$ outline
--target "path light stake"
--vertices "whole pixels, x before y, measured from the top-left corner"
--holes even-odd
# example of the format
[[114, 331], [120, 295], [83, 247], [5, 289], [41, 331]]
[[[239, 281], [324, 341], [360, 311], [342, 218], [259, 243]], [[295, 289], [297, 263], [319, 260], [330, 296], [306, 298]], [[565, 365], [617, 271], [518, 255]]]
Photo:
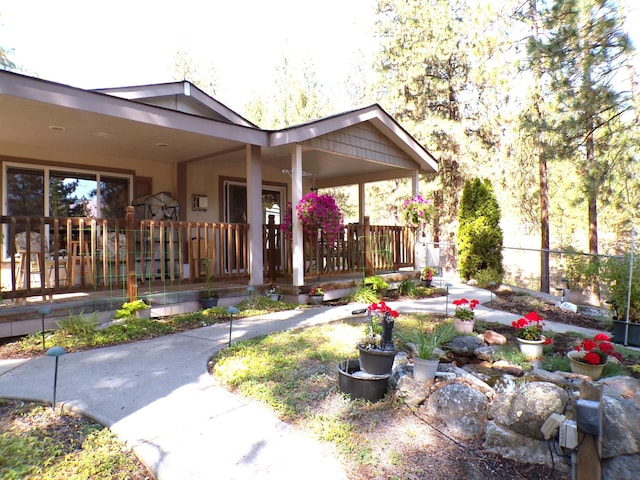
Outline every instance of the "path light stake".
[[449, 291], [449, 287], [454, 286], [450, 283], [446, 283], [445, 285], [446, 289], [446, 300], [445, 311], [445, 315], [448, 315], [448, 301]]
[[493, 288], [494, 288], [496, 284], [495, 281], [490, 281], [488, 284], [490, 291], [491, 296], [490, 297], [490, 303], [493, 304]]
[[231, 344], [232, 332], [232, 327], [233, 315], [234, 315], [240, 312], [239, 311], [236, 307], [232, 306], [229, 306], [226, 311], [229, 316], [230, 316], [229, 331], [229, 336], [228, 345], [230, 348]]
[[46, 356], [51, 356], [55, 357], [54, 381], [53, 382], [53, 392], [52, 409], [55, 410], [56, 397], [57, 383], [58, 361], [59, 357], [66, 354], [66, 350], [61, 347], [53, 347], [46, 351]]
[[45, 349], [45, 329], [44, 320], [45, 316], [51, 314], [52, 310], [50, 307], [45, 307], [41, 309], [40, 308], [39, 312], [41, 315], [41, 322], [42, 342], [42, 346], [43, 352]]

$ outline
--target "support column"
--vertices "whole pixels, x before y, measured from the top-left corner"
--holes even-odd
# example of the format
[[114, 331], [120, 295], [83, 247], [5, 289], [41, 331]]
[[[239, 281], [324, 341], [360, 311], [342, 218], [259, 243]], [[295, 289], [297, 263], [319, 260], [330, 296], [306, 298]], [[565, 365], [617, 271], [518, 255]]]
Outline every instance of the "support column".
[[249, 262], [248, 269], [250, 276], [249, 285], [263, 285], [264, 266], [263, 257], [263, 236], [262, 199], [262, 181], [261, 158], [261, 147], [253, 145], [246, 145], [246, 152], [247, 199], [247, 222], [249, 226], [248, 239], [249, 237]]
[[[415, 247], [414, 252], [414, 269], [420, 270], [426, 265], [427, 249], [427, 245], [420, 242], [421, 234], [417, 228], [414, 233], [414, 243]], [[411, 177], [411, 184], [412, 196], [415, 196], [419, 194], [419, 174], [418, 170], [414, 170], [413, 174]]]
[[302, 198], [302, 148], [300, 144], [296, 144], [292, 152], [291, 159], [292, 197], [292, 204], [293, 208], [292, 217], [292, 281], [294, 286], [300, 286], [304, 285], [304, 265], [302, 224], [296, 213], [295, 208]]
[[359, 221], [362, 225], [364, 222], [364, 218], [366, 214], [365, 202], [366, 202], [365, 183], [358, 183], [358, 190], [359, 212]]

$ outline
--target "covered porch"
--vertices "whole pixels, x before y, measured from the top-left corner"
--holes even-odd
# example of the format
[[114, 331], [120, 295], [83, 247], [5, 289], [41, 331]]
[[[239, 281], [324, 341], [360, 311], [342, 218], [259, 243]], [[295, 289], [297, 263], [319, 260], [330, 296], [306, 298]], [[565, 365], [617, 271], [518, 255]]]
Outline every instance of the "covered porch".
[[[17, 301], [28, 298], [108, 290], [133, 298], [145, 286], [195, 286], [208, 275], [216, 282], [234, 282], [259, 288], [272, 283], [286, 283], [301, 291], [320, 279], [415, 268], [415, 232], [400, 226], [370, 226], [367, 220], [365, 185], [370, 182], [400, 178], [411, 178], [412, 193], [418, 193], [419, 174], [436, 172], [436, 159], [377, 104], [276, 131], [262, 130], [188, 82], [92, 90], [86, 90], [0, 70], [0, 160], [2, 164], [2, 282], [4, 298]], [[358, 221], [346, 226], [338, 241], [309, 243], [294, 214], [292, 242], [283, 241], [278, 227], [288, 202], [295, 206], [307, 190], [357, 184], [359, 201]], [[180, 204], [174, 219], [161, 209], [148, 216], [132, 215], [128, 210], [134, 200], [158, 192], [168, 192]], [[16, 236], [22, 233], [26, 240], [16, 243]]]

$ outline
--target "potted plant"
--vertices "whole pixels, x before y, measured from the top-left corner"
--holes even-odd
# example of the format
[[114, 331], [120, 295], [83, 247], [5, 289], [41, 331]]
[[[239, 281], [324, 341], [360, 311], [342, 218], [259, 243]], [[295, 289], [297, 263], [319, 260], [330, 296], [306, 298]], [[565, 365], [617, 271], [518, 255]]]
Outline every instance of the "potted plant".
[[571, 372], [589, 376], [594, 380], [598, 380], [601, 376], [610, 355], [622, 361], [622, 356], [615, 349], [611, 343], [609, 336], [603, 333], [598, 333], [591, 339], [585, 339], [573, 350], [566, 353], [570, 360]]
[[404, 201], [400, 208], [400, 216], [406, 225], [414, 229], [418, 229], [424, 233], [425, 228], [431, 221], [434, 212], [434, 208], [432, 202], [423, 198], [420, 194]]
[[[343, 231], [343, 215], [333, 196], [329, 194], [319, 194], [315, 192], [311, 192], [304, 196], [296, 206], [296, 213], [301, 222], [304, 234], [310, 239], [312, 243], [317, 244], [320, 232], [323, 239], [326, 243], [332, 243], [336, 241]], [[280, 227], [286, 239], [292, 239], [292, 215], [293, 215], [291, 202], [289, 201]]]
[[413, 337], [411, 342], [414, 352], [413, 357], [414, 379], [421, 381], [427, 381], [432, 380], [435, 376], [439, 362], [439, 359], [435, 350], [445, 343], [451, 341], [457, 334], [454, 324], [449, 322], [439, 324], [432, 332], [427, 333], [422, 329], [418, 329]]
[[380, 295], [385, 296], [387, 292], [389, 285], [382, 277], [377, 275], [372, 275], [374, 276], [369, 276], [364, 279], [364, 285], [371, 289], [376, 293]]
[[434, 276], [436, 272], [434, 268], [426, 266], [421, 270], [420, 276], [420, 280], [423, 285], [427, 287], [430, 287]]
[[218, 300], [218, 295], [213, 287], [209, 261], [205, 258], [205, 267], [206, 289], [202, 290], [199, 295], [201, 307], [204, 309], [211, 308], [217, 306]]
[[322, 288], [318, 287], [313, 287], [309, 290], [308, 295], [308, 300], [309, 304], [313, 305], [317, 305], [322, 304], [322, 303], [324, 299], [324, 292]]
[[280, 301], [282, 298], [282, 293], [279, 287], [280, 286], [275, 285], [268, 289], [267, 289], [265, 293], [271, 300], [276, 301]]
[[140, 318], [150, 318], [150, 306], [146, 304], [143, 300], [139, 299], [132, 301], [123, 303], [121, 309], [116, 310], [116, 319], [128, 318], [134, 316]]
[[628, 255], [623, 258], [608, 258], [602, 270], [602, 283], [607, 290], [608, 300], [613, 312], [613, 341], [621, 344], [640, 347], [640, 283], [634, 280], [640, 278], [640, 262], [634, 261], [631, 271], [633, 280], [629, 285], [630, 263], [631, 259]]
[[455, 307], [454, 318], [454, 324], [457, 331], [461, 333], [472, 333], [475, 322], [475, 314], [474, 310], [479, 303], [480, 302], [476, 299], [469, 300], [465, 298], [461, 298], [453, 301]]
[[544, 325], [543, 319], [536, 311], [531, 311], [523, 317], [516, 321], [512, 321], [512, 325], [516, 330], [516, 337], [518, 341], [520, 350], [528, 359], [534, 359], [542, 357], [544, 345], [550, 344], [552, 340], [545, 337], [542, 332]]
[[[392, 309], [384, 302], [378, 303], [372, 303], [368, 308], [368, 321], [366, 327], [366, 333], [365, 337], [358, 345], [360, 364], [360, 368], [368, 374], [377, 375], [391, 374], [394, 359], [397, 352], [392, 336], [392, 332], [395, 320], [398, 316], [398, 312]], [[378, 319], [380, 323], [374, 323], [374, 317]]]

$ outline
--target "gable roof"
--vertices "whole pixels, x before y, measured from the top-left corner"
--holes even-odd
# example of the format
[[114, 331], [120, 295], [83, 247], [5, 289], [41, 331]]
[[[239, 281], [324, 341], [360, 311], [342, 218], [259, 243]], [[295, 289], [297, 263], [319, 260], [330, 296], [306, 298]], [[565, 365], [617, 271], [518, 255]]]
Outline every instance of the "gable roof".
[[[219, 160], [234, 162], [244, 161], [246, 144], [261, 146], [263, 162], [277, 169], [291, 168], [291, 145], [302, 144], [306, 165], [314, 164], [316, 178], [329, 186], [366, 174], [370, 178], [391, 178], [408, 175], [415, 170], [434, 172], [437, 168], [436, 159], [377, 104], [275, 131], [262, 130], [188, 82], [179, 82], [108, 89], [87, 90], [0, 70], [0, 148], [1, 155], [12, 149], [27, 157], [31, 148], [35, 159], [43, 152], [51, 152], [58, 147], [79, 153], [99, 153], [105, 156], [131, 157], [166, 163]], [[52, 126], [60, 126], [65, 131], [52, 132]]]
[[216, 120], [254, 128], [258, 128], [255, 124], [238, 114], [188, 81], [184, 81], [159, 84], [94, 89], [93, 91], [147, 104], [167, 108]]

